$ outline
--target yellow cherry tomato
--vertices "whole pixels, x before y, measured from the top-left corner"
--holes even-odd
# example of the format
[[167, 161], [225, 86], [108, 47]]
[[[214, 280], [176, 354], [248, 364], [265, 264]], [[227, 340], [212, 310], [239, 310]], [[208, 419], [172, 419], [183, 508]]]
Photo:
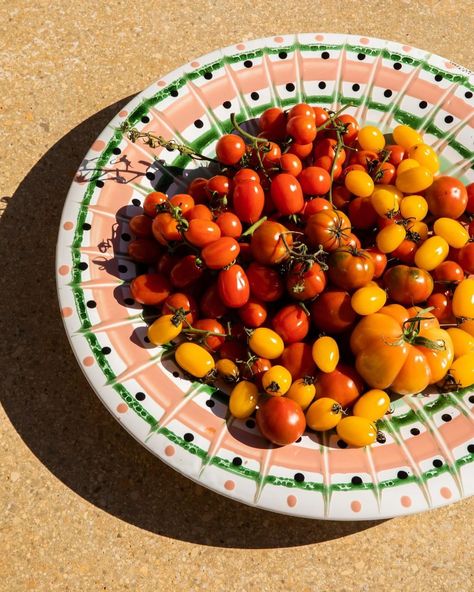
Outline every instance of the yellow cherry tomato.
[[462, 322], [459, 326], [459, 328], [470, 334], [470, 335], [474, 337], [474, 319], [470, 319]]
[[413, 159], [404, 159], [406, 160], [402, 160], [398, 166], [396, 171], [398, 175], [403, 173], [413, 168], [416, 168], [420, 166], [419, 162]]
[[423, 139], [419, 132], [409, 126], [405, 125], [400, 125], [395, 127], [392, 133], [395, 143], [399, 145], [408, 150], [414, 145], [422, 143]]
[[368, 125], [361, 128], [358, 133], [357, 139], [360, 146], [363, 150], [369, 150], [373, 151], [378, 152], [384, 148], [385, 144], [385, 139], [383, 134], [380, 129], [374, 126]]
[[345, 187], [353, 194], [359, 197], [369, 197], [374, 190], [374, 183], [372, 179], [369, 174], [364, 171], [358, 170], [353, 170], [348, 173], [345, 178]]
[[441, 217], [434, 222], [433, 229], [434, 233], [444, 238], [450, 247], [461, 248], [469, 241], [469, 234], [465, 227], [460, 223], [458, 221], [451, 218]]
[[462, 329], [458, 327], [447, 328], [447, 332], [450, 336], [453, 344], [454, 352], [454, 360], [461, 356], [469, 353], [474, 352], [474, 337], [467, 332]]
[[236, 385], [231, 392], [229, 400], [229, 410], [232, 416], [238, 419], [246, 419], [255, 411], [259, 397], [258, 389], [256, 384], [244, 380], [236, 384]]
[[386, 226], [379, 231], [376, 237], [376, 245], [379, 250], [384, 253], [390, 253], [393, 251], [402, 243], [406, 236], [406, 231], [403, 225], [397, 224], [391, 224]]
[[216, 369], [219, 375], [225, 380], [229, 382], [236, 382], [239, 378], [239, 371], [238, 367], [234, 361], [230, 359], [226, 358], [221, 358], [216, 363]]
[[438, 172], [439, 168], [439, 160], [435, 152], [429, 145], [422, 143], [413, 146], [409, 149], [408, 154], [410, 159], [413, 159], [420, 163], [421, 166], [424, 166], [430, 170], [434, 174]]
[[397, 189], [395, 185], [387, 184], [378, 184], [377, 186], [377, 190], [381, 190], [382, 189], [388, 191], [393, 194], [396, 198], [398, 203], [400, 203], [400, 202], [403, 197], [403, 193]]
[[266, 393], [273, 396], [281, 396], [287, 393], [292, 383], [292, 376], [288, 369], [280, 365], [274, 365], [262, 375], [262, 386]]
[[298, 379], [292, 383], [288, 392], [287, 397], [293, 400], [300, 405], [303, 410], [304, 410], [310, 405], [314, 398], [316, 390], [314, 384], [314, 379], [308, 376]]
[[334, 371], [339, 361], [339, 349], [336, 340], [329, 336], [323, 336], [315, 340], [312, 347], [312, 356], [316, 365], [322, 372], [329, 373]]
[[407, 230], [419, 236], [420, 240], [426, 240], [428, 236], [429, 228], [425, 222], [421, 221], [414, 220], [409, 222], [407, 226]]
[[472, 352], [461, 356], [454, 361], [451, 366], [448, 373], [455, 382], [458, 388], [464, 388], [474, 384], [474, 352]]
[[373, 193], [370, 198], [371, 204], [379, 216], [386, 216], [396, 214], [399, 210], [399, 201], [396, 195], [393, 193], [384, 189], [376, 189]]
[[377, 285], [367, 285], [356, 290], [351, 298], [351, 306], [356, 313], [363, 316], [377, 312], [385, 305], [387, 299], [387, 295], [385, 291]]
[[318, 431], [326, 431], [335, 427], [338, 425], [342, 418], [342, 409], [341, 405], [331, 398], [324, 397], [315, 401], [309, 408], [306, 413], [306, 421], [309, 428]]
[[160, 317], [151, 324], [148, 328], [147, 335], [151, 343], [155, 345], [161, 345], [169, 342], [177, 337], [182, 332], [182, 320], [180, 316], [175, 314], [168, 314]]
[[264, 327], [260, 327], [254, 330], [249, 338], [248, 344], [252, 351], [259, 356], [271, 360], [279, 357], [283, 353], [284, 347], [283, 339], [273, 330]]
[[390, 407], [390, 399], [385, 391], [378, 389], [372, 389], [361, 396], [356, 402], [353, 408], [353, 412], [355, 416], [363, 417], [373, 421], [375, 421], [383, 417]]
[[433, 181], [433, 173], [427, 168], [423, 166], [417, 166], [419, 167], [411, 168], [400, 174], [397, 173], [396, 184], [397, 188], [404, 193], [417, 193], [426, 189], [432, 185]]
[[474, 318], [474, 278], [468, 278], [461, 281], [457, 286], [454, 292], [452, 302], [452, 307], [453, 313], [456, 317], [470, 319]]
[[339, 436], [343, 441], [350, 445], [360, 447], [366, 446], [375, 442], [377, 434], [377, 430], [373, 422], [365, 417], [350, 416], [344, 418], [337, 424], [336, 429]]
[[419, 221], [423, 220], [426, 216], [428, 212], [428, 206], [427, 202], [424, 197], [417, 195], [408, 195], [401, 200], [400, 207], [400, 212], [404, 218], [409, 218], [414, 220]]
[[446, 240], [440, 236], [432, 236], [423, 242], [417, 250], [415, 254], [415, 265], [420, 268], [429, 271], [433, 270], [445, 260], [449, 252], [449, 246]]
[[209, 374], [215, 367], [215, 363], [211, 354], [203, 347], [195, 343], [187, 342], [179, 345], [175, 352], [175, 359], [178, 365], [184, 370], [193, 376], [199, 378], [203, 378]]

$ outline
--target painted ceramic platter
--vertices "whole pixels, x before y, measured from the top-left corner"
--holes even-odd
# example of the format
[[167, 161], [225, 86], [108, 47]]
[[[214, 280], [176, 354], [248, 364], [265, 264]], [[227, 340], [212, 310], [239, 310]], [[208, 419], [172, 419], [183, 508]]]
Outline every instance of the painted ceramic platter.
[[318, 519], [377, 519], [435, 508], [468, 496], [474, 492], [474, 389], [449, 394], [425, 393], [397, 400], [383, 427], [387, 442], [362, 449], [348, 448], [334, 435], [306, 433], [299, 442], [283, 448], [272, 447], [258, 434], [254, 419], [226, 421], [226, 395], [212, 387], [185, 380], [169, 355], [147, 343], [143, 309], [130, 297], [129, 282], [136, 274], [136, 266], [126, 254], [132, 235], [127, 222], [139, 212], [145, 195], [155, 188], [169, 193], [183, 192], [191, 178], [211, 173], [179, 153], [128, 141], [119, 128], [123, 122], [186, 143], [211, 156], [218, 136], [230, 130], [229, 115], [233, 112], [250, 121], [271, 105], [289, 106], [302, 101], [335, 109], [350, 102], [349, 113], [386, 131], [401, 122], [423, 130], [425, 139], [441, 154], [442, 172], [473, 182], [474, 77], [470, 71], [436, 55], [404, 45], [372, 38], [321, 33], [285, 36], [249, 41], [208, 54], [157, 80], [119, 112], [92, 145], [74, 179], [64, 207], [57, 247], [57, 278], [60, 307], [72, 348], [93, 389], [117, 420], [150, 451], [184, 475], [213, 490], [247, 504], [274, 511]]

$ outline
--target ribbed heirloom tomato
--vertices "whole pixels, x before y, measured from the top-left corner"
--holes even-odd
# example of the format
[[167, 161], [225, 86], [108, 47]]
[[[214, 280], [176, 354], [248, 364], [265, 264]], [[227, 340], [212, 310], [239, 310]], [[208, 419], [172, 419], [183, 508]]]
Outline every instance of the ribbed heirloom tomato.
[[427, 300], [433, 290], [434, 283], [432, 278], [428, 271], [414, 267], [410, 267], [406, 265], [396, 265], [385, 272], [383, 278], [389, 297], [397, 303], [404, 305], [412, 305]]
[[348, 292], [331, 289], [322, 293], [313, 303], [311, 307], [311, 319], [316, 328], [330, 334], [338, 334], [348, 329], [355, 321], [357, 316], [351, 305], [351, 298]]
[[342, 248], [331, 252], [328, 260], [329, 272], [328, 270], [329, 278], [334, 285], [344, 290], [353, 290], [362, 287], [372, 280], [374, 273], [374, 265], [372, 257], [364, 251], [351, 248]]
[[276, 264], [281, 262], [289, 256], [287, 247], [291, 247], [293, 243], [293, 239], [291, 234], [285, 226], [277, 222], [269, 221], [264, 221], [254, 232], [251, 239], [251, 249], [253, 257], [256, 261], [262, 264]]
[[343, 212], [334, 210], [325, 210], [312, 215], [308, 220], [305, 229], [305, 235], [308, 242], [311, 247], [317, 247], [321, 245], [325, 251], [332, 251], [345, 245], [349, 242], [351, 230], [351, 224], [348, 218]]

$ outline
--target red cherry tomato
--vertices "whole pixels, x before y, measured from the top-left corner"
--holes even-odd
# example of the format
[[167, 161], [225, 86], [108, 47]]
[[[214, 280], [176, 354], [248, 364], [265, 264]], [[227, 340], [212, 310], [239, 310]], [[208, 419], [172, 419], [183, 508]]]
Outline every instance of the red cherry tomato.
[[199, 316], [198, 308], [196, 300], [191, 294], [180, 292], [176, 292], [169, 295], [163, 303], [161, 311], [163, 315], [172, 314], [178, 309], [182, 308], [185, 311], [189, 311], [185, 318], [192, 325], [196, 322]]
[[213, 283], [206, 289], [202, 295], [199, 303], [201, 312], [205, 317], [218, 318], [226, 315], [229, 311], [220, 298], [217, 283]]
[[[223, 335], [225, 334], [225, 330], [223, 326], [215, 319], [211, 318], [204, 318], [196, 321], [193, 325], [193, 328]], [[220, 349], [224, 343], [225, 337], [217, 335], [206, 335], [203, 340], [203, 344], [206, 348], [212, 352], [214, 352]]]
[[239, 316], [246, 327], [255, 328], [262, 326], [267, 317], [267, 309], [264, 302], [252, 296], [249, 299], [242, 307], [238, 309]]
[[308, 270], [303, 263], [297, 263], [293, 266], [288, 274], [286, 282], [287, 291], [293, 299], [301, 301], [312, 299], [321, 293], [326, 286], [326, 277], [324, 272], [318, 263], [314, 262]]
[[342, 332], [351, 327], [354, 323], [357, 316], [351, 305], [351, 297], [349, 293], [345, 291], [331, 289], [324, 292], [314, 301], [311, 307], [311, 320], [317, 329], [329, 334], [337, 334]]
[[146, 305], [155, 306], [161, 305], [168, 297], [171, 291], [171, 286], [169, 280], [164, 276], [160, 274], [149, 273], [140, 275], [134, 278], [130, 285], [130, 289], [132, 296], [138, 303]]
[[234, 212], [242, 222], [253, 224], [255, 222], [260, 218], [263, 210], [265, 201], [264, 192], [260, 183], [249, 181], [245, 182], [239, 182], [234, 189], [233, 198], [233, 204]]
[[317, 135], [314, 113], [313, 111], [313, 116], [290, 116], [287, 123], [287, 133], [293, 138], [296, 143], [303, 144], [307, 144], [313, 142]]
[[294, 176], [287, 173], [280, 173], [273, 178], [271, 184], [271, 194], [272, 200], [277, 210], [284, 215], [289, 215], [301, 211], [304, 205], [303, 193], [299, 182]]
[[271, 397], [259, 405], [256, 416], [257, 424], [261, 433], [274, 444], [283, 446], [295, 442], [303, 433], [306, 426], [306, 422], [304, 414], [300, 405], [293, 400], [286, 397]]
[[160, 244], [165, 245], [172, 241], [176, 241], [181, 240], [181, 235], [178, 229], [177, 220], [170, 215], [167, 211], [159, 214], [154, 218], [152, 225], [152, 231], [155, 238]]
[[218, 277], [218, 289], [220, 298], [225, 306], [232, 308], [239, 308], [245, 304], [249, 299], [250, 293], [249, 282], [246, 273], [240, 265], [236, 264], [225, 270], [220, 270]]
[[311, 166], [304, 169], [299, 176], [298, 180], [304, 193], [308, 195], [322, 196], [329, 192], [331, 181], [329, 173], [324, 168], [313, 166]]
[[352, 145], [356, 139], [359, 129], [359, 125], [356, 119], [352, 116], [348, 114], [342, 114], [335, 119], [337, 123], [345, 125], [346, 131], [342, 135], [343, 142], [347, 145]]
[[459, 264], [462, 268], [467, 274], [474, 274], [474, 242], [468, 242], [465, 246], [461, 248], [459, 252], [458, 259]]
[[137, 238], [150, 238], [153, 236], [152, 229], [152, 220], [149, 216], [141, 214], [132, 217], [129, 222], [130, 229]]
[[[330, 138], [325, 138], [320, 141], [316, 142], [313, 155], [316, 160], [322, 157], [329, 157], [331, 165], [334, 160], [336, 152], [337, 146], [337, 140]], [[336, 162], [341, 166], [345, 161], [346, 157], [346, 153], [344, 149], [339, 151], [339, 153]]]
[[325, 109], [321, 107], [313, 107], [313, 111], [315, 116], [315, 119], [316, 127], [319, 127], [325, 123], [329, 120], [329, 115], [326, 109]]
[[272, 302], [281, 298], [284, 292], [284, 284], [282, 279], [277, 270], [271, 267], [260, 264], [256, 262], [252, 262], [248, 267], [246, 271], [252, 295], [265, 302]]
[[263, 112], [259, 119], [259, 127], [260, 129], [268, 139], [283, 140], [286, 135], [286, 114], [278, 107], [271, 107]]
[[466, 208], [466, 212], [472, 214], [474, 214], [474, 183], [470, 183], [466, 188], [468, 199]]
[[288, 151], [290, 154], [294, 154], [300, 158], [300, 159], [304, 159], [311, 154], [313, 148], [313, 144], [312, 142], [305, 144], [292, 143]]
[[439, 283], [448, 282], [458, 283], [464, 279], [464, 272], [461, 266], [457, 263], [453, 261], [444, 261], [432, 271], [432, 275], [434, 280]]
[[280, 157], [279, 161], [279, 165], [282, 172], [290, 174], [296, 177], [301, 173], [302, 169], [302, 164], [300, 158], [294, 154], [286, 153]]
[[258, 173], [254, 170], [250, 168], [242, 168], [237, 171], [233, 178], [234, 184], [247, 181], [259, 182], [259, 177]]
[[432, 307], [430, 313], [436, 317], [440, 323], [448, 323], [452, 318], [454, 322], [452, 311], [452, 304], [450, 296], [444, 292], [438, 292], [431, 294], [427, 301], [428, 307]]
[[299, 116], [302, 117], [307, 117], [311, 118], [315, 120], [316, 116], [315, 111], [313, 107], [306, 103], [300, 103], [293, 106], [290, 110], [288, 114], [288, 119]]
[[184, 235], [187, 241], [193, 245], [201, 248], [215, 241], [220, 238], [221, 234], [219, 226], [212, 221], [199, 219], [194, 219], [189, 221], [189, 227], [185, 230]]
[[[254, 232], [251, 239], [251, 251], [254, 259], [261, 264], [277, 264], [288, 258], [288, 253], [286, 245], [291, 248], [293, 244], [292, 236], [286, 227], [277, 222], [267, 220], [260, 225]], [[285, 240], [281, 239], [283, 234]]]
[[180, 208], [182, 214], [184, 215], [190, 210], [194, 207], [195, 203], [193, 198], [188, 194], [180, 193], [175, 195], [169, 199], [169, 203], [175, 207]]
[[170, 275], [171, 271], [176, 264], [181, 258], [181, 257], [175, 254], [171, 254], [166, 251], [160, 258], [157, 263], [156, 268], [157, 272], [162, 274], [167, 277]]
[[370, 247], [365, 250], [372, 257], [374, 264], [374, 278], [378, 278], [381, 277], [387, 265], [387, 256], [375, 247]]
[[213, 214], [211, 210], [207, 206], [203, 204], [197, 204], [186, 213], [185, 217], [187, 220], [198, 219], [206, 220], [211, 221], [213, 220]]
[[388, 162], [392, 164], [396, 167], [401, 163], [405, 156], [405, 149], [401, 146], [395, 144], [393, 145], [386, 145], [384, 148], [385, 151], [389, 152]]
[[199, 177], [192, 180], [187, 189], [189, 195], [193, 197], [195, 204], [206, 203], [208, 200], [207, 186], [208, 180], [201, 177]]
[[332, 398], [344, 408], [354, 403], [358, 397], [362, 394], [364, 387], [364, 382], [355, 369], [350, 366], [343, 364], [338, 364], [336, 368], [333, 372], [326, 373], [322, 372], [318, 373], [316, 383], [315, 381], [316, 391], [315, 399], [325, 397]]
[[308, 220], [310, 216], [318, 212], [325, 210], [331, 210], [334, 208], [329, 201], [324, 198], [318, 197], [305, 202], [303, 210], [301, 214], [304, 220]]
[[370, 163], [374, 161], [378, 161], [378, 155], [376, 152], [368, 150], [359, 150], [355, 152], [351, 152], [350, 164], [355, 164], [362, 165], [366, 171]]
[[178, 288], [185, 288], [190, 286], [196, 282], [203, 275], [203, 269], [197, 263], [197, 257], [194, 255], [187, 255], [179, 260], [174, 266], [171, 271], [170, 274], [172, 285]]
[[396, 249], [391, 252], [390, 256], [396, 258], [403, 263], [410, 265], [414, 265], [415, 255], [419, 245], [415, 242], [408, 239], [404, 239], [400, 245]]
[[345, 210], [352, 198], [352, 194], [349, 191], [344, 185], [340, 185], [333, 188], [333, 208], [341, 210]]
[[445, 217], [457, 219], [464, 213], [468, 202], [468, 196], [466, 188], [459, 180], [449, 176], [440, 176], [435, 179], [430, 187], [425, 190], [425, 198], [428, 203], [429, 210], [435, 217]]
[[219, 215], [215, 221], [219, 227], [221, 231], [221, 236], [225, 237], [226, 236], [234, 238], [238, 238], [242, 233], [242, 225], [237, 215], [231, 212], [224, 212]]
[[201, 257], [207, 267], [211, 269], [221, 269], [231, 264], [236, 259], [240, 252], [240, 247], [238, 242], [234, 239], [230, 237], [222, 237], [217, 240], [205, 246], [201, 252]]
[[312, 348], [309, 343], [297, 342], [289, 345], [285, 348], [279, 360], [280, 364], [287, 368], [292, 376], [293, 380], [307, 376], [313, 376], [317, 370], [312, 355]]
[[226, 358], [230, 359], [235, 362], [246, 359], [247, 355], [247, 348], [246, 344], [242, 341], [233, 340], [229, 340], [224, 342], [218, 351], [220, 358]]
[[385, 162], [374, 168], [374, 172], [372, 174], [373, 179], [376, 184], [393, 184], [395, 180], [396, 176], [396, 166], [389, 162]]
[[128, 245], [128, 254], [131, 259], [137, 263], [152, 264], [158, 260], [161, 251], [158, 243], [154, 239], [141, 238], [131, 241]]
[[222, 136], [221, 136], [216, 145], [216, 154], [218, 161], [225, 165], [234, 165], [238, 163], [244, 155], [246, 150], [246, 146], [242, 138], [234, 134], [227, 134]]
[[351, 228], [351, 223], [347, 217], [343, 212], [332, 210], [324, 210], [313, 215], [309, 218], [305, 230], [305, 234], [309, 245], [316, 248], [320, 245], [327, 251], [332, 251], [347, 244]]
[[210, 198], [217, 197], [222, 199], [230, 194], [233, 188], [233, 181], [227, 177], [223, 175], [215, 175], [208, 180], [207, 185], [207, 192]]
[[276, 333], [280, 335], [285, 344], [295, 343], [304, 339], [308, 333], [310, 326], [308, 316], [299, 304], [290, 304], [279, 310], [272, 319], [272, 326]]
[[353, 227], [361, 229], [369, 229], [375, 227], [377, 220], [377, 214], [372, 205], [370, 198], [364, 197], [357, 197], [351, 201], [348, 206], [348, 214], [353, 226]]
[[167, 197], [164, 193], [155, 191], [148, 194], [145, 198], [143, 205], [144, 213], [153, 218], [157, 215], [157, 207], [164, 203], [168, 201]]

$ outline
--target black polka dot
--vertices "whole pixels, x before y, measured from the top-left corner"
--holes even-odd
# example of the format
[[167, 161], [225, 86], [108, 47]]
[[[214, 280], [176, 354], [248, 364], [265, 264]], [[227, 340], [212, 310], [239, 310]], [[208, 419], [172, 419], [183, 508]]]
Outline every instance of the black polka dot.
[[147, 124], [145, 123], [149, 123], [150, 120], [148, 116], [144, 116], [141, 118], [141, 122]]
[[402, 64], [398, 62], [396, 62], [393, 64], [393, 68], [396, 70], [400, 70], [402, 68]]
[[118, 271], [121, 273], [126, 273], [128, 269], [127, 266], [123, 265], [118, 265]]
[[420, 430], [417, 428], [412, 428], [411, 427], [410, 432], [413, 436], [416, 436], [420, 434]]
[[324, 51], [323, 53], [322, 51], [321, 58], [327, 60], [325, 59], [329, 59], [330, 55], [327, 51]]
[[376, 440], [379, 444], [383, 444], [386, 443], [386, 439], [387, 440], [385, 435], [383, 432], [379, 431], [376, 436]]
[[405, 471], [398, 471], [397, 476], [397, 478], [403, 480], [408, 478], [408, 473]]
[[146, 178], [150, 180], [154, 180], [155, 178], [155, 174], [151, 172], [147, 172], [146, 174]]
[[352, 89], [354, 92], [358, 92], [360, 89], [360, 85], [356, 83], [352, 85]]
[[351, 483], [354, 485], [359, 485], [363, 483], [362, 478], [358, 476], [354, 476], [353, 478], [352, 476]]
[[111, 353], [111, 348], [107, 346], [103, 346], [101, 350], [102, 354], [107, 355]]
[[140, 200], [135, 198], [136, 199], [132, 199], [132, 205], [137, 206], [137, 207], [141, 206], [141, 202]]
[[425, 109], [427, 107], [428, 103], [425, 101], [420, 101], [419, 106], [421, 109]]
[[87, 270], [88, 266], [89, 265], [85, 262], [80, 262], [78, 265], [78, 270], [79, 268], [82, 272], [83, 271]]
[[179, 377], [179, 373], [178, 371], [174, 371], [173, 374], [174, 377], [177, 378]]
[[86, 222], [87, 223], [83, 223], [82, 228], [83, 230], [87, 231], [91, 229], [91, 225], [90, 224]]
[[198, 119], [194, 121], [194, 123], [195, 127], [199, 129], [203, 127], [204, 125], [203, 121], [199, 119]]
[[300, 443], [302, 441], [302, 437], [299, 437], [296, 441], [296, 443]]
[[465, 95], [465, 98], [469, 99], [473, 97], [473, 93], [470, 91], [466, 91], [464, 97]]
[[278, 55], [280, 59], [286, 59], [287, 57], [287, 53], [284, 51], [281, 52], [280, 51]]
[[241, 466], [242, 464], [242, 459], [239, 457], [234, 457], [232, 461], [232, 464], [235, 466]]
[[439, 468], [443, 466], [443, 461], [440, 459], [434, 459], [432, 464], [435, 468]]
[[145, 393], [141, 392], [137, 392], [135, 395], [136, 400], [141, 401], [143, 401], [146, 397]]
[[250, 96], [251, 96], [252, 100], [256, 100], [255, 101], [259, 99], [259, 93], [255, 92], [252, 92]]
[[443, 414], [441, 417], [441, 418], [444, 422], [448, 422], [452, 420], [452, 416], [449, 414]]
[[247, 68], [251, 68], [253, 64], [251, 60], [245, 60], [243, 65]]
[[357, 58], [358, 60], [363, 61], [365, 58], [366, 57], [364, 53], [358, 53]]
[[293, 92], [295, 89], [295, 85], [292, 83], [287, 83], [285, 89], [289, 92]]
[[325, 89], [326, 87], [326, 83], [324, 81], [320, 81], [322, 82], [319, 82], [318, 87], [321, 89]]
[[337, 443], [337, 445], [338, 447], [343, 449], [348, 447], [347, 443], [342, 440], [338, 440]]
[[130, 234], [126, 233], [122, 233], [121, 236], [122, 240], [126, 241], [130, 241], [131, 237]]
[[470, 403], [474, 404], [474, 395], [471, 395], [468, 400], [469, 400]]
[[86, 304], [88, 308], [92, 309], [97, 307], [95, 306], [97, 306], [95, 301], [93, 300], [88, 300]]
[[183, 437], [186, 442], [192, 442], [194, 439], [194, 435], [190, 433], [185, 433]]
[[245, 423], [248, 428], [253, 429], [255, 426], [255, 421], [252, 419], [248, 419]]
[[125, 298], [124, 301], [125, 304], [129, 306], [131, 306], [135, 304], [135, 300], [132, 298]]
[[212, 399], [208, 399], [206, 402], [206, 407], [207, 405], [210, 409], [211, 408], [215, 406], [215, 401]]
[[177, 89], [173, 89], [170, 91], [170, 95], [173, 97], [177, 97], [178, 95], [179, 94]]
[[449, 124], [453, 122], [454, 120], [453, 116], [449, 115], [447, 115], [444, 119], [445, 123]]
[[439, 82], [444, 79], [443, 78], [441, 74], [436, 74], [434, 78], [435, 80], [435, 81]]
[[387, 88], [384, 92], [384, 96], [387, 98], [391, 97], [392, 95], [392, 90], [388, 89]]
[[113, 154], [117, 155], [121, 154], [121, 149], [119, 147], [115, 147], [112, 152], [113, 152]]
[[470, 454], [474, 454], [474, 444], [469, 444], [467, 447], [467, 449]]
[[104, 185], [104, 181], [100, 180], [97, 180], [96, 183], [95, 183], [98, 188], [102, 188]]
[[223, 107], [226, 109], [230, 109], [232, 105], [230, 101], [226, 101], [223, 103]]
[[304, 482], [305, 478], [303, 474], [301, 473], [296, 473], [294, 476], [294, 480], [297, 482]]
[[150, 339], [146, 336], [144, 336], [144, 342], [146, 343], [150, 343]]
[[204, 78], [208, 80], [212, 79], [213, 75], [212, 72], [207, 72], [204, 74]]

